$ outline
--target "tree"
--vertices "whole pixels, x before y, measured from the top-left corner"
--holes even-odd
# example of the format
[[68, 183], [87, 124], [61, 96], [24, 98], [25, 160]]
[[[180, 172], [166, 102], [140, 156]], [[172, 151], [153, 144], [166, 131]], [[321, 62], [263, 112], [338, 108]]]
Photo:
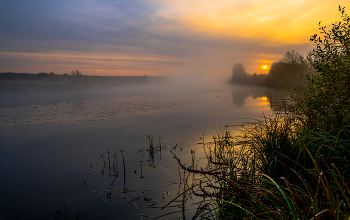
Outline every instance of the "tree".
[[234, 83], [247, 83], [247, 81], [249, 78], [249, 76], [245, 69], [244, 65], [240, 63], [235, 63], [232, 69], [232, 75], [231, 82]]
[[321, 26], [321, 21], [319, 24], [319, 29], [322, 36], [314, 35], [309, 39], [316, 44], [316, 48], [309, 53], [310, 61], [319, 74], [316, 75], [308, 75], [309, 84], [307, 91], [299, 99], [297, 103], [296, 111], [302, 118], [305, 122], [311, 126], [315, 126], [333, 134], [337, 133], [345, 125], [349, 126], [350, 110], [350, 18], [345, 12], [345, 8], [339, 6], [339, 10], [341, 14], [341, 21], [333, 23], [329, 28], [326, 26]]
[[77, 77], [81, 77], [82, 75], [79, 70], [74, 70], [76, 71], [72, 70], [71, 75], [72, 76]]
[[262, 86], [266, 85], [265, 84], [265, 82], [267, 74], [260, 74], [252, 73], [254, 74], [250, 75], [250, 81], [249, 81], [251, 85]]
[[310, 69], [307, 61], [304, 56], [294, 50], [290, 50], [292, 51], [287, 51], [283, 58], [278, 61], [273, 63], [267, 77], [265, 82], [267, 86], [274, 87], [290, 87], [301, 88], [306, 87], [305, 80], [301, 75], [307, 75]]

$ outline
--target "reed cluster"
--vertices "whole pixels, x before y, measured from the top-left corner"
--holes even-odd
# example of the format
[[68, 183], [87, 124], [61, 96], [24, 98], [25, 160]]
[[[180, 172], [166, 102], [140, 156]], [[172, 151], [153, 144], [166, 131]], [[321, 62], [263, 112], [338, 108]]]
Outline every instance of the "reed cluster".
[[309, 58], [318, 74], [310, 76], [307, 90], [303, 93], [293, 95], [284, 112], [276, 112], [272, 117], [263, 117], [249, 124], [240, 135], [232, 136], [228, 130], [220, 130], [213, 138], [213, 143], [203, 144], [207, 157], [207, 163], [205, 167], [197, 168], [193, 165], [187, 166], [177, 158], [179, 165], [185, 170], [196, 175], [192, 180], [191, 191], [194, 195], [204, 198], [200, 203], [194, 218], [213, 219], [350, 219], [350, 121], [350, 30], [350, 18], [339, 5], [339, 10], [342, 15], [342, 22], [332, 24], [330, 30], [320, 25], [322, 37], [313, 36], [311, 40], [316, 44], [316, 48], [310, 54]]
[[[215, 219], [349, 219], [350, 215], [349, 205], [350, 205], [349, 175], [350, 161], [347, 159], [349, 155], [350, 139], [343, 139], [338, 136], [334, 136], [324, 131], [320, 131], [311, 133], [301, 130], [295, 118], [288, 114], [277, 114], [270, 118], [263, 118], [252, 123], [238, 136], [231, 136], [229, 131], [223, 130], [214, 136], [212, 143], [204, 144], [207, 154], [207, 166], [195, 170], [193, 164], [187, 168], [178, 158], [178, 163], [185, 170], [196, 175], [192, 181], [192, 194], [203, 198], [195, 216], [202, 218]], [[344, 133], [350, 134], [349, 129], [344, 129]]]

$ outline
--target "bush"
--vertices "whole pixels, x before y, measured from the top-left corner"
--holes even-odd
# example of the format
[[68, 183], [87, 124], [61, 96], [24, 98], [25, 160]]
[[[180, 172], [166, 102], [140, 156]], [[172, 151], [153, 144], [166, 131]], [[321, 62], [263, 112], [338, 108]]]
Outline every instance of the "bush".
[[288, 50], [281, 60], [273, 63], [265, 81], [265, 85], [269, 87], [281, 88], [286, 87], [293, 87], [299, 89], [304, 89], [307, 87], [306, 80], [305, 76], [310, 72], [310, 66], [305, 58], [300, 54], [294, 50], [290, 51]]
[[240, 63], [235, 63], [232, 69], [232, 73], [231, 82], [236, 83], [241, 83], [246, 84], [249, 79], [249, 75], [246, 71], [244, 65]]
[[248, 74], [245, 69], [244, 65], [240, 63], [236, 63], [233, 68], [232, 71], [231, 83], [240, 85], [261, 86], [270, 87], [280, 89], [288, 89], [295, 88], [299, 90], [304, 90], [307, 86], [306, 76], [309, 74], [312, 75], [313, 73], [313, 69], [310, 63], [305, 57], [294, 50], [290, 50], [292, 51], [287, 51], [283, 58], [278, 61], [273, 63], [270, 70], [268, 74]]
[[[318, 73], [314, 75], [308, 74], [308, 86], [303, 95], [294, 95], [289, 111], [276, 113], [273, 117], [260, 119], [249, 125], [241, 136], [232, 137], [228, 131], [223, 131], [214, 137], [214, 142], [206, 148], [208, 163], [204, 168], [194, 169], [195, 165], [187, 167], [178, 160], [181, 167], [189, 172], [197, 175], [190, 188], [193, 194], [204, 198], [194, 217], [214, 219], [335, 219], [350, 219], [350, 191], [349, 187], [350, 179], [350, 127], [349, 123], [350, 99], [350, 19], [343, 8], [339, 7], [343, 21], [332, 24], [330, 31], [324, 26], [320, 26], [322, 38], [315, 35], [310, 39], [316, 44], [316, 48], [309, 55], [309, 60]], [[290, 63], [282, 60], [276, 67], [295, 65], [295, 70], [306, 65], [304, 57], [300, 56]]]
[[312, 63], [318, 74], [313, 76], [309, 74], [308, 79], [309, 83], [307, 91], [300, 96], [294, 96], [296, 104], [293, 111], [298, 115], [300, 120], [308, 127], [316, 127], [326, 131], [334, 135], [344, 126], [349, 125], [350, 107], [350, 19], [343, 8], [339, 7], [341, 14], [342, 21], [338, 22], [332, 24], [330, 29], [319, 24], [322, 37], [320, 37], [316, 34], [309, 39], [314, 42], [316, 47], [309, 55]]

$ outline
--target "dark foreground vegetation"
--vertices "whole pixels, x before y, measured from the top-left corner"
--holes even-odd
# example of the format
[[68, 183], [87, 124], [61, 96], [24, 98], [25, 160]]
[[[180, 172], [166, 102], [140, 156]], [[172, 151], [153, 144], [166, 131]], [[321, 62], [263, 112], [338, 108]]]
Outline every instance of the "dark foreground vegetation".
[[207, 155], [207, 166], [199, 169], [193, 161], [191, 166], [186, 165], [177, 160], [181, 167], [193, 176], [182, 196], [196, 195], [203, 198], [194, 217], [215, 219], [350, 219], [350, 79], [350, 18], [339, 5], [342, 20], [328, 27], [320, 25], [321, 36], [315, 35], [311, 37], [316, 47], [309, 55], [311, 64], [318, 74], [309, 74], [306, 78], [308, 82], [305, 92], [293, 95], [290, 102], [286, 103], [287, 111], [277, 112], [271, 117], [265, 117], [247, 125], [241, 135], [232, 136], [230, 132], [224, 130], [215, 135], [213, 143], [203, 144]]

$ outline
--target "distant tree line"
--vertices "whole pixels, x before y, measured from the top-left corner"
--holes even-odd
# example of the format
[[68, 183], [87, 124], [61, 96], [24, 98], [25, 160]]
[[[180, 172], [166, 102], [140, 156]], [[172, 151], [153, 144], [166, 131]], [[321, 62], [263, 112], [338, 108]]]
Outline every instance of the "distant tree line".
[[253, 85], [264, 86], [267, 74], [259, 74], [259, 75], [255, 73], [253, 74], [248, 74], [243, 64], [239, 63], [235, 63], [232, 69], [232, 74], [231, 81], [233, 84], [248, 85]]
[[[73, 70], [71, 74], [71, 75], [69, 75], [65, 73], [61, 75], [57, 74], [56, 74], [53, 72], [48, 73], [46, 72], [40, 72], [36, 74], [34, 73], [29, 73], [23, 72], [25, 73], [7, 72], [1, 72], [0, 75], [0, 80], [35, 80], [33, 81], [42, 80], [66, 80], [70, 78], [70, 76], [75, 76], [76, 71], [77, 71], [78, 75], [83, 75], [77, 70], [75, 71]], [[74, 71], [74, 74], [72, 74], [73, 73]]]
[[56, 74], [52, 72], [48, 73], [42, 72], [36, 74], [32, 73], [26, 73], [4, 72], [0, 72], [0, 82], [11, 81], [30, 81], [63, 82], [68, 82], [84, 84], [88, 83], [92, 84], [101, 83], [145, 83], [151, 81], [159, 81], [164, 80], [164, 77], [146, 76], [148, 75], [138, 76], [92, 76], [84, 75], [78, 70], [74, 70], [69, 74], [65, 73], [61, 75]]
[[268, 73], [269, 74], [249, 74], [247, 73], [243, 64], [239, 63], [234, 64], [232, 71], [231, 83], [239, 85], [249, 85], [262, 86], [276, 88], [292, 88], [303, 89], [307, 87], [306, 75], [310, 74], [314, 74], [314, 70], [309, 60], [294, 50], [290, 50], [292, 51], [287, 51], [283, 58], [278, 61], [273, 63]]
[[0, 93], [21, 93], [51, 91], [59, 91], [63, 90], [67, 91], [71, 90], [91, 88], [104, 88], [125, 85], [136, 85], [152, 83], [162, 83], [167, 81], [166, 77], [154, 76], [149, 76], [145, 75], [141, 76], [97, 76], [83, 75], [79, 70], [75, 70], [68, 74], [59, 75], [52, 73], [40, 73], [36, 74], [30, 73], [26, 73], [4, 72], [0, 73]]
[[82, 75], [80, 71], [78, 70], [74, 70], [71, 72], [71, 76], [77, 77], [81, 77]]
[[52, 72], [48, 73], [44, 72], [41, 72], [37, 74], [31, 73], [25, 73], [5, 72], [1, 72], [0, 75], [0, 80], [41, 80], [45, 78], [51, 78], [55, 77], [56, 78], [64, 76], [69, 76], [68, 74], [62, 75], [57, 75]]

